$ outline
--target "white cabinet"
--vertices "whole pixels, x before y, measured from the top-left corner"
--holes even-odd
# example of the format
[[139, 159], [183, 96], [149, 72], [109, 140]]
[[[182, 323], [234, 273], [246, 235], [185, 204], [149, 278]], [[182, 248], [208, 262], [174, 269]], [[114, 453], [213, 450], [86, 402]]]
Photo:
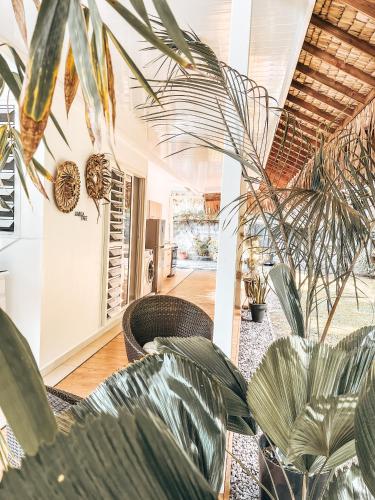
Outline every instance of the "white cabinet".
[[163, 279], [167, 278], [170, 274], [171, 270], [171, 266], [172, 248], [170, 247], [165, 247], [163, 251], [163, 266], [162, 277]]
[[148, 202], [147, 218], [152, 219], [162, 219], [162, 206], [160, 203], [150, 200]]

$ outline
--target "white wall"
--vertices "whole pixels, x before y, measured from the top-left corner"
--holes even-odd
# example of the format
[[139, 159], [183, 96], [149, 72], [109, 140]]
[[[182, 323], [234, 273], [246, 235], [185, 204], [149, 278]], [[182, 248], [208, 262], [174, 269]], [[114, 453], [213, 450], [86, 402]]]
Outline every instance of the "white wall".
[[[53, 150], [56, 162], [48, 155], [46, 159], [46, 166], [53, 173], [56, 165], [65, 160], [72, 160], [78, 165], [81, 176], [81, 192], [79, 201], [75, 210], [68, 214], [60, 212], [53, 201], [52, 186], [47, 187], [51, 200], [44, 203], [43, 248], [43, 297], [42, 308], [40, 365], [42, 369], [52, 365], [60, 358], [104, 330], [101, 322], [103, 287], [103, 271], [104, 216], [98, 220], [96, 207], [86, 193], [84, 172], [87, 158], [94, 152], [111, 152], [104, 136], [101, 147], [92, 147], [85, 125], [83, 101], [79, 95], [72, 106], [68, 121], [65, 117], [65, 106], [61, 87], [58, 88], [54, 101], [54, 111], [64, 129], [71, 149], [63, 143], [52, 125], [48, 128], [47, 139]], [[116, 157], [121, 168], [139, 176], [147, 176], [147, 161], [144, 155], [147, 150], [145, 126], [131, 112], [125, 101], [124, 105], [118, 108], [118, 124], [116, 130]], [[137, 133], [138, 141], [132, 145], [130, 141], [130, 130]], [[76, 210], [84, 212], [87, 216], [87, 222], [73, 214]], [[127, 133], [123, 130], [122, 123], [126, 123]]]
[[[6, 294], [7, 312], [28, 341], [36, 359], [39, 360], [40, 350], [40, 319], [42, 288], [41, 270], [42, 266], [42, 234], [43, 212], [43, 201], [38, 191], [28, 182], [31, 199], [29, 203], [26, 197], [22, 194], [16, 202], [16, 231], [12, 237], [0, 237], [0, 268], [8, 270], [9, 274], [6, 280]], [[17, 196], [22, 192], [18, 182], [17, 187]], [[20, 223], [22, 218], [22, 226]]]

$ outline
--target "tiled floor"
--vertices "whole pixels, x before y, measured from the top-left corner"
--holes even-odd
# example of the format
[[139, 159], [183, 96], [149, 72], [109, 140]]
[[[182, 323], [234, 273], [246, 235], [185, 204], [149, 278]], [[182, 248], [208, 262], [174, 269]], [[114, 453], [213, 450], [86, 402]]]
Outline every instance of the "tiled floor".
[[[125, 350], [123, 337], [119, 326], [119, 333], [103, 347], [102, 347], [67, 376], [57, 384], [57, 387], [81, 396], [85, 396], [94, 390], [97, 385], [113, 373], [128, 363]], [[212, 317], [214, 313], [214, 306], [216, 275], [215, 271], [204, 271], [178, 270], [175, 277], [169, 279], [161, 289], [161, 293], [169, 293], [171, 295], [183, 298], [195, 303], [203, 309]], [[48, 383], [48, 377], [45, 377], [46, 383]]]

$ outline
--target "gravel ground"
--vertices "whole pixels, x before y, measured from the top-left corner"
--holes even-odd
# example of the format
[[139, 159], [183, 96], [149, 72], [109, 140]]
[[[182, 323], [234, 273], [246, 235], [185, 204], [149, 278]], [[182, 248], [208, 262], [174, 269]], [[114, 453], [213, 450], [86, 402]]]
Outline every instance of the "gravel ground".
[[[251, 321], [251, 315], [249, 311], [243, 311], [242, 316], [239, 347], [239, 354], [238, 367], [248, 381], [252, 374], [256, 369], [273, 338], [277, 338], [280, 334], [277, 330], [277, 325], [271, 325], [269, 314], [262, 323], [255, 323]], [[259, 499], [259, 486], [247, 475], [243, 471], [239, 465], [233, 459], [231, 474], [231, 500], [248, 500]], [[254, 475], [258, 476], [258, 450], [256, 442], [256, 438], [234, 434], [232, 454], [251, 470]], [[270, 294], [267, 300], [269, 311], [276, 311], [281, 308], [275, 296]]]

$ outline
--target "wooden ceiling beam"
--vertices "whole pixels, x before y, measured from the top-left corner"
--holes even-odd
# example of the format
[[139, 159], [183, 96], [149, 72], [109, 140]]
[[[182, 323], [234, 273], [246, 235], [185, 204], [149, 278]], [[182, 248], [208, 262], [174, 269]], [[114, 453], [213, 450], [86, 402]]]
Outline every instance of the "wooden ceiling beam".
[[325, 62], [332, 66], [361, 81], [372, 87], [375, 87], [375, 78], [369, 74], [360, 69], [337, 58], [331, 54], [324, 50], [316, 46], [305, 41], [302, 46], [303, 50]]
[[[334, 128], [326, 126], [326, 124], [314, 118], [304, 114], [303, 112], [294, 109], [288, 106], [284, 106], [284, 109], [288, 111], [292, 114], [298, 119], [311, 124], [318, 129], [318, 133], [322, 133], [326, 135], [334, 132]], [[302, 128], [301, 124], [300, 127]]]
[[280, 146], [283, 144], [285, 149], [293, 148], [299, 150], [308, 155], [312, 155], [314, 152], [314, 148], [315, 147], [311, 146], [310, 147], [306, 144], [296, 140], [295, 138], [290, 138], [289, 136], [285, 137], [282, 133], [276, 133], [273, 140]]
[[287, 152], [291, 151], [292, 152], [300, 155], [303, 157], [307, 157], [311, 156], [312, 152], [311, 150], [311, 152], [299, 146], [295, 143], [286, 141], [285, 139], [284, 143], [281, 137], [275, 136], [273, 142], [273, 143], [278, 148], [283, 151]]
[[297, 169], [296, 170], [286, 169], [280, 169], [280, 166], [270, 161], [267, 165], [266, 169], [268, 170], [268, 174], [269, 176], [271, 172], [273, 176], [275, 176], [280, 177], [285, 179], [288, 181], [293, 177], [301, 171]]
[[271, 151], [269, 157], [271, 159], [275, 161], [278, 161], [281, 165], [282, 166], [292, 166], [295, 168], [303, 167], [305, 164], [307, 162], [297, 157], [290, 154], [287, 156], [280, 154]]
[[277, 168], [280, 170], [288, 170], [294, 172], [292, 173], [296, 173], [300, 171], [301, 169], [292, 165], [280, 164], [277, 160], [273, 158], [269, 158], [267, 165], [273, 165], [271, 166]]
[[285, 169], [290, 171], [291, 170], [294, 172], [298, 172], [304, 168], [306, 164], [297, 164], [290, 160], [289, 162], [285, 162], [284, 160], [269, 156], [269, 161], [273, 162], [273, 164], [278, 166], [279, 170], [283, 170]]
[[[290, 171], [280, 170], [280, 167], [271, 162], [267, 164], [266, 170], [269, 177], [271, 181], [277, 181], [278, 183], [287, 184], [293, 177], [299, 173], [299, 171]], [[289, 171], [291, 173], [288, 175]]]
[[313, 13], [310, 23], [329, 34], [349, 45], [359, 50], [364, 53], [369, 55], [375, 58], [375, 46], [347, 32], [314, 14]]
[[310, 128], [301, 123], [300, 122], [298, 126], [300, 130], [300, 131], [304, 132], [304, 133], [316, 141], [317, 139], [319, 142], [319, 135], [316, 130]]
[[[319, 138], [317, 138], [315, 132], [309, 129], [309, 131], [305, 133], [300, 135], [301, 134], [293, 133], [290, 129], [287, 133], [287, 140], [290, 142], [295, 143], [304, 148], [308, 150], [310, 145], [310, 148], [315, 148], [319, 146]], [[285, 126], [284, 122], [280, 121], [278, 127], [276, 131], [276, 135], [277, 135], [284, 139], [285, 137]], [[299, 124], [300, 129], [303, 124]], [[306, 135], [309, 134], [309, 137]]]
[[374, 0], [339, 0], [341, 4], [342, 3], [354, 8], [355, 9], [359, 11], [372, 18], [375, 18], [375, 4]]
[[336, 80], [326, 76], [326, 75], [315, 70], [299, 62], [298, 61], [296, 69], [300, 72], [317, 81], [354, 100], [363, 104], [365, 103], [365, 96], [353, 90], [349, 87], [338, 82]]
[[321, 109], [317, 106], [311, 103], [307, 102], [302, 99], [291, 94], [288, 94], [287, 99], [288, 101], [293, 103], [311, 112], [329, 122], [339, 123], [337, 121], [337, 116], [336, 116]]
[[292, 80], [291, 86], [295, 89], [304, 93], [305, 94], [310, 96], [317, 100], [326, 104], [333, 108], [350, 116], [353, 110], [353, 109], [339, 102], [334, 99], [319, 92], [314, 89], [309, 85], [303, 84], [296, 80]]

